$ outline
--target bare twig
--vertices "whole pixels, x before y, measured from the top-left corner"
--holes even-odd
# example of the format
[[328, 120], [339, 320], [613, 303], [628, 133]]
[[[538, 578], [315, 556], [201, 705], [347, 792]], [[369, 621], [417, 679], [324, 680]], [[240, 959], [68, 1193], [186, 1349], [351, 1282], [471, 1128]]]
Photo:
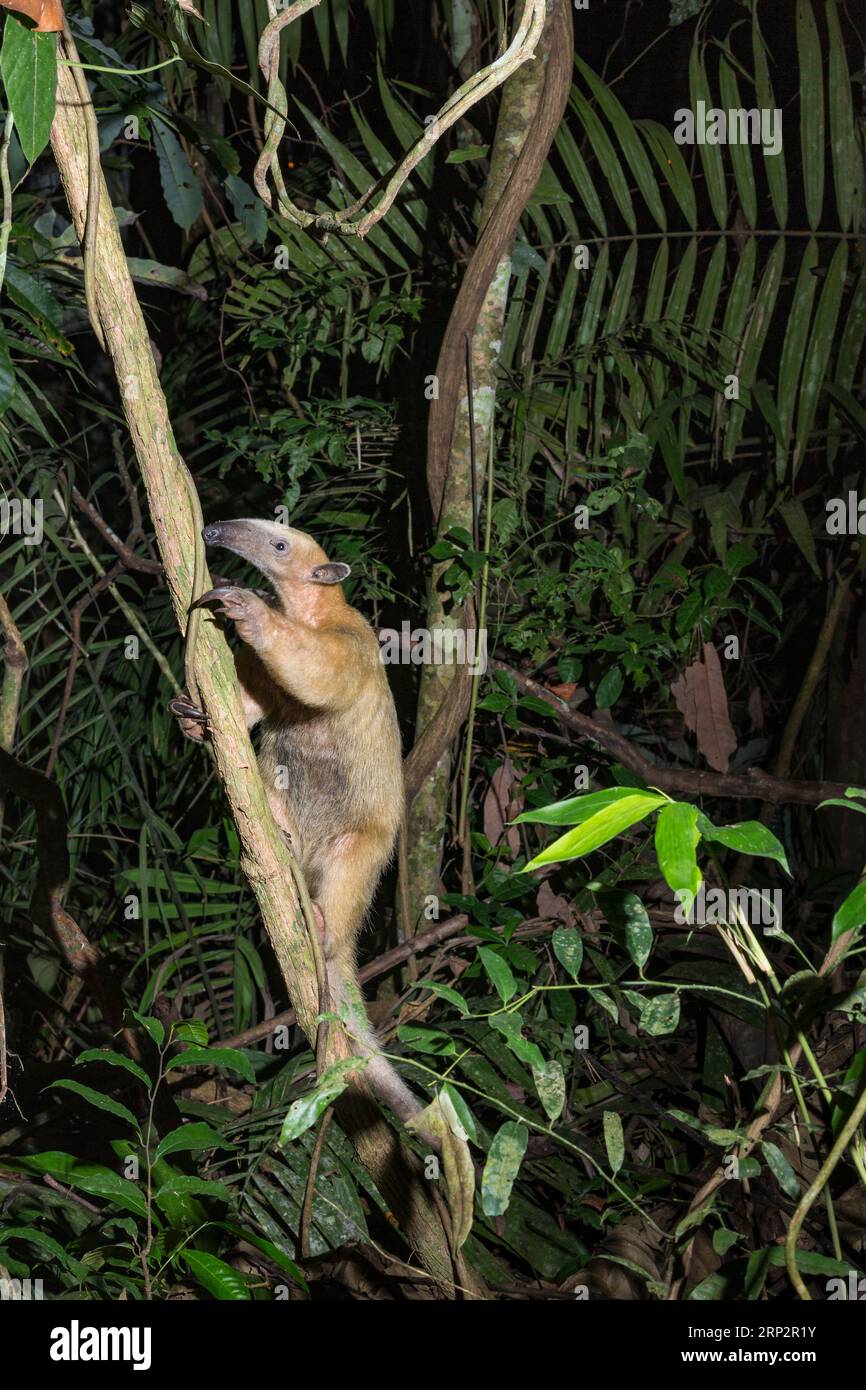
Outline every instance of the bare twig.
[[73, 485], [71, 492], [73, 500], [80, 511], [84, 514], [106, 542], [122, 560], [126, 569], [161, 576], [163, 571], [160, 563], [138, 555], [132, 550], [129, 541], [125, 542], [116, 534], [91, 503]]
[[333, 1115], [333, 1107], [329, 1106], [323, 1113], [310, 1160], [301, 1214], [299, 1237], [299, 1251], [301, 1260], [308, 1260], [310, 1253], [309, 1241], [316, 1179], [327, 1132]]

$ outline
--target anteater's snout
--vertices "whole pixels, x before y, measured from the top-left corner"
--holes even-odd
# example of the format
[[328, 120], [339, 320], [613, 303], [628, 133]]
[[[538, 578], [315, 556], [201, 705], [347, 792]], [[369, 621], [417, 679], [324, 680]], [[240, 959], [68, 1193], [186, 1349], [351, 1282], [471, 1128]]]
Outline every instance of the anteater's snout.
[[206, 544], [211, 545], [219, 544], [223, 535], [223, 530], [222, 525], [218, 523], [214, 523], [204, 527], [202, 534]]

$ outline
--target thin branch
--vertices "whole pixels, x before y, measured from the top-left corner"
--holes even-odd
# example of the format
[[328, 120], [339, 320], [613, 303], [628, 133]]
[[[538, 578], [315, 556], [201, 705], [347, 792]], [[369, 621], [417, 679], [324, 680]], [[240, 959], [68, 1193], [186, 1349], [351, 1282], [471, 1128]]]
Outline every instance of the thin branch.
[[[359, 980], [363, 984], [390, 972], [393, 968], [416, 955], [427, 951], [464, 929], [468, 924], [468, 917], [464, 914], [457, 914], [425, 932], [420, 933], [382, 954], [359, 970]], [[262, 1021], [239, 1034], [224, 1040], [222, 1045], [228, 1047], [243, 1047], [270, 1037], [278, 1026], [290, 1027], [296, 1023], [295, 1010], [289, 1009]]]
[[74, 485], [71, 489], [72, 498], [79, 510], [83, 513], [106, 542], [122, 560], [126, 569], [161, 576], [164, 569], [159, 562], [138, 555], [131, 548], [129, 543], [121, 540], [90, 502], [89, 502]]

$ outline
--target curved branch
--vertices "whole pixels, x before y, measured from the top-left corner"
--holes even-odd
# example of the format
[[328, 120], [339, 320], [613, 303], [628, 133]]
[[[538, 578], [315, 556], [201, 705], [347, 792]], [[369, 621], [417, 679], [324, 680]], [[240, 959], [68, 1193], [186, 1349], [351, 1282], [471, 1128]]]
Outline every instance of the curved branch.
[[[285, 10], [275, 14], [277, 0], [269, 0], [269, 11], [272, 16], [261, 37], [259, 51], [260, 68], [268, 81], [268, 101], [280, 114], [269, 109], [265, 122], [265, 143], [254, 172], [255, 188], [268, 207], [273, 207], [273, 199], [266, 182], [267, 172], [273, 171], [278, 213], [299, 227], [362, 237], [385, 216], [412, 172], [448, 129], [465, 116], [468, 111], [502, 85], [516, 70], [533, 57], [547, 18], [547, 0], [525, 0], [523, 12], [510, 44], [497, 59], [467, 80], [445, 103], [414, 145], [392, 171], [373, 183], [360, 199], [336, 213], [310, 213], [298, 208], [288, 196], [275, 158], [286, 122], [287, 100], [285, 89], [279, 79], [279, 34], [285, 26], [319, 4], [322, 0], [297, 0]], [[356, 222], [349, 220], [381, 190], [382, 195], [375, 207]]]

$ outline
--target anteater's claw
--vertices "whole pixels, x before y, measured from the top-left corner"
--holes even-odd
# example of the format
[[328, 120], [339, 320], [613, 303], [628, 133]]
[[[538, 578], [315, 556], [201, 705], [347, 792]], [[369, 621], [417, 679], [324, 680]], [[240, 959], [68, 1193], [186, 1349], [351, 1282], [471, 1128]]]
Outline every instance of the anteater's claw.
[[207, 725], [209, 721], [207, 713], [197, 708], [185, 695], [172, 700], [169, 707], [172, 713], [178, 718], [192, 720]]
[[207, 604], [215, 602], [222, 603], [227, 595], [231, 592], [232, 585], [223, 587], [213, 588], [205, 592], [190, 605], [190, 611], [206, 606]]

